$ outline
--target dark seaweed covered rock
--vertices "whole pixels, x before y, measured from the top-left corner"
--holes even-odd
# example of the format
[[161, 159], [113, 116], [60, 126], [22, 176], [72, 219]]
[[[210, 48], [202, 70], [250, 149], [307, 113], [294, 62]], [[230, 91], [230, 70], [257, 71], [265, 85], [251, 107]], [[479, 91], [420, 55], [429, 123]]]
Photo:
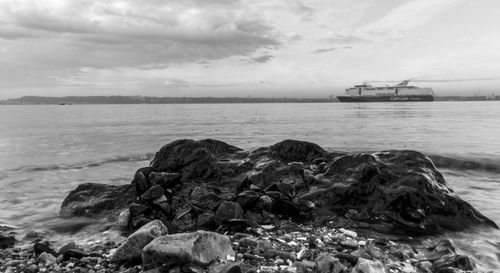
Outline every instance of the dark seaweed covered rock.
[[476, 210], [471, 205], [460, 198], [446, 184], [442, 175], [436, 168], [428, 157], [421, 153], [414, 151], [398, 151], [394, 150], [370, 154], [363, 154], [345, 155], [331, 162], [326, 172], [318, 177], [329, 186], [309, 193], [303, 197], [335, 211], [347, 212], [350, 208], [369, 214], [377, 225], [374, 227], [409, 233], [434, 233], [440, 228], [459, 230], [475, 224], [484, 224], [497, 228], [496, 224]]
[[60, 216], [65, 217], [71, 217], [78, 216], [94, 218], [110, 217], [112, 218], [117, 216], [119, 212], [130, 205], [136, 197], [136, 193], [134, 185], [130, 184], [118, 186], [94, 183], [87, 183], [83, 184], [80, 184], [76, 189], [72, 190], [64, 200], [61, 206]]

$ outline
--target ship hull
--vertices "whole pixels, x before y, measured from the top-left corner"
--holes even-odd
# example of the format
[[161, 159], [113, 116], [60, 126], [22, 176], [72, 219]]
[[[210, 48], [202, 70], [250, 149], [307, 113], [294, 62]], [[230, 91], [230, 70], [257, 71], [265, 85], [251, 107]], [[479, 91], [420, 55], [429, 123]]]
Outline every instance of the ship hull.
[[336, 96], [340, 102], [407, 102], [430, 101], [434, 101], [434, 97], [431, 95], [396, 95], [392, 96]]

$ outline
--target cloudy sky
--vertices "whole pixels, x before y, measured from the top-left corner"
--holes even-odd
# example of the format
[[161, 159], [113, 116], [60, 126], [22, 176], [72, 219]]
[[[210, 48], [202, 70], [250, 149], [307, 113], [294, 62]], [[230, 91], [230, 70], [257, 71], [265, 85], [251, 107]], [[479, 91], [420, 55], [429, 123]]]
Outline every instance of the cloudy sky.
[[78, 0], [0, 0], [0, 98], [9, 98], [27, 95], [109, 95], [114, 94], [164, 96], [249, 96], [321, 97], [341, 94], [346, 87], [365, 81], [383, 85], [410, 78], [415, 80], [415, 85], [433, 87], [438, 95], [465, 94], [500, 92], [500, 33], [500, 0], [323, 0], [283, 1], [267, 0], [105, 0], [100, 1]]

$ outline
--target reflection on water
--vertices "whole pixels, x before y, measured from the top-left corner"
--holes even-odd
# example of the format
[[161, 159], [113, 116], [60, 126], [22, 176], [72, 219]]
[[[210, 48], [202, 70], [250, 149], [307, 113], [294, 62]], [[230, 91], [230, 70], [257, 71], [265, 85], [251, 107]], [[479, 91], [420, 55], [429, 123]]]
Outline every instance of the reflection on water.
[[[350, 151], [370, 151], [392, 149], [414, 149], [430, 154], [438, 167], [444, 170], [445, 178], [460, 196], [471, 203], [487, 216], [500, 223], [500, 143], [498, 139], [500, 128], [497, 118], [500, 114], [500, 104], [496, 102], [424, 102], [420, 103], [372, 103], [348, 104], [336, 103], [314, 104], [274, 104], [148, 105], [74, 105], [67, 107], [52, 105], [28, 106], [0, 106], [0, 214], [0, 221], [26, 228], [35, 228], [57, 223], [59, 206], [68, 192], [79, 184], [89, 182], [116, 184], [128, 183], [136, 169], [147, 165], [153, 155], [162, 145], [179, 138], [216, 138], [246, 149], [273, 144], [281, 140], [290, 138], [311, 141], [331, 150]], [[500, 237], [497, 231], [477, 230], [450, 234], [463, 251], [474, 254], [485, 268], [500, 267], [498, 261]]]

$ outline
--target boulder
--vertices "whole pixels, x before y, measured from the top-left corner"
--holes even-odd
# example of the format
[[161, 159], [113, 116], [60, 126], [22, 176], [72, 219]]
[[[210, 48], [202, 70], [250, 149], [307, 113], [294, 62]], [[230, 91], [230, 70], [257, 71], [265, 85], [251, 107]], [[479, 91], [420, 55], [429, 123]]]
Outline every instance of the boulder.
[[304, 141], [292, 140], [288, 139], [277, 143], [269, 147], [270, 152], [273, 157], [287, 163], [292, 162], [299, 162], [310, 163], [316, 159], [321, 158], [327, 157], [328, 153], [322, 148], [318, 145], [313, 143]]
[[151, 167], [157, 172], [168, 172], [181, 174], [183, 180], [203, 180], [220, 178], [223, 174], [223, 169], [218, 162], [218, 160], [230, 154], [234, 154], [242, 150], [241, 149], [221, 141], [208, 139], [197, 141], [185, 139], [181, 139], [170, 143], [162, 147], [156, 154], [151, 163]]
[[118, 186], [94, 183], [87, 183], [83, 184], [80, 184], [76, 189], [72, 190], [64, 200], [61, 206], [60, 215], [63, 217], [70, 217], [81, 216], [93, 218], [102, 218], [107, 217], [112, 219], [116, 218], [121, 211], [129, 206], [134, 200], [136, 196], [136, 191], [134, 185], [130, 184]]
[[384, 273], [386, 272], [383, 265], [380, 261], [376, 260], [372, 261], [373, 260], [368, 260], [363, 258], [359, 258], [357, 263], [352, 270], [351, 273]]
[[163, 236], [157, 238], [150, 242], [143, 250], [142, 254], [143, 268], [148, 269], [159, 267], [165, 264], [172, 265], [183, 265], [187, 264], [198, 265], [207, 265], [217, 259], [226, 259], [228, 255], [235, 257], [235, 253], [231, 246], [230, 240], [227, 236], [221, 235], [217, 233], [205, 231], [198, 231], [191, 233], [181, 233]]
[[119, 246], [111, 257], [109, 261], [116, 263], [137, 260], [141, 258], [142, 249], [154, 239], [161, 236], [168, 234], [168, 231], [164, 224], [159, 220], [155, 220], [150, 222], [143, 226], [127, 238], [123, 244]]
[[388, 232], [402, 232], [406, 234], [425, 234], [434, 233], [441, 228], [459, 230], [475, 224], [483, 224], [498, 228], [496, 224], [473, 208], [470, 204], [458, 197], [447, 185], [442, 175], [427, 156], [416, 151], [400, 150], [367, 154], [357, 154], [341, 156], [330, 163], [326, 172], [317, 177], [328, 186], [303, 195], [303, 198], [314, 202], [333, 211], [344, 214], [351, 209], [365, 212], [375, 221], [390, 223]]

